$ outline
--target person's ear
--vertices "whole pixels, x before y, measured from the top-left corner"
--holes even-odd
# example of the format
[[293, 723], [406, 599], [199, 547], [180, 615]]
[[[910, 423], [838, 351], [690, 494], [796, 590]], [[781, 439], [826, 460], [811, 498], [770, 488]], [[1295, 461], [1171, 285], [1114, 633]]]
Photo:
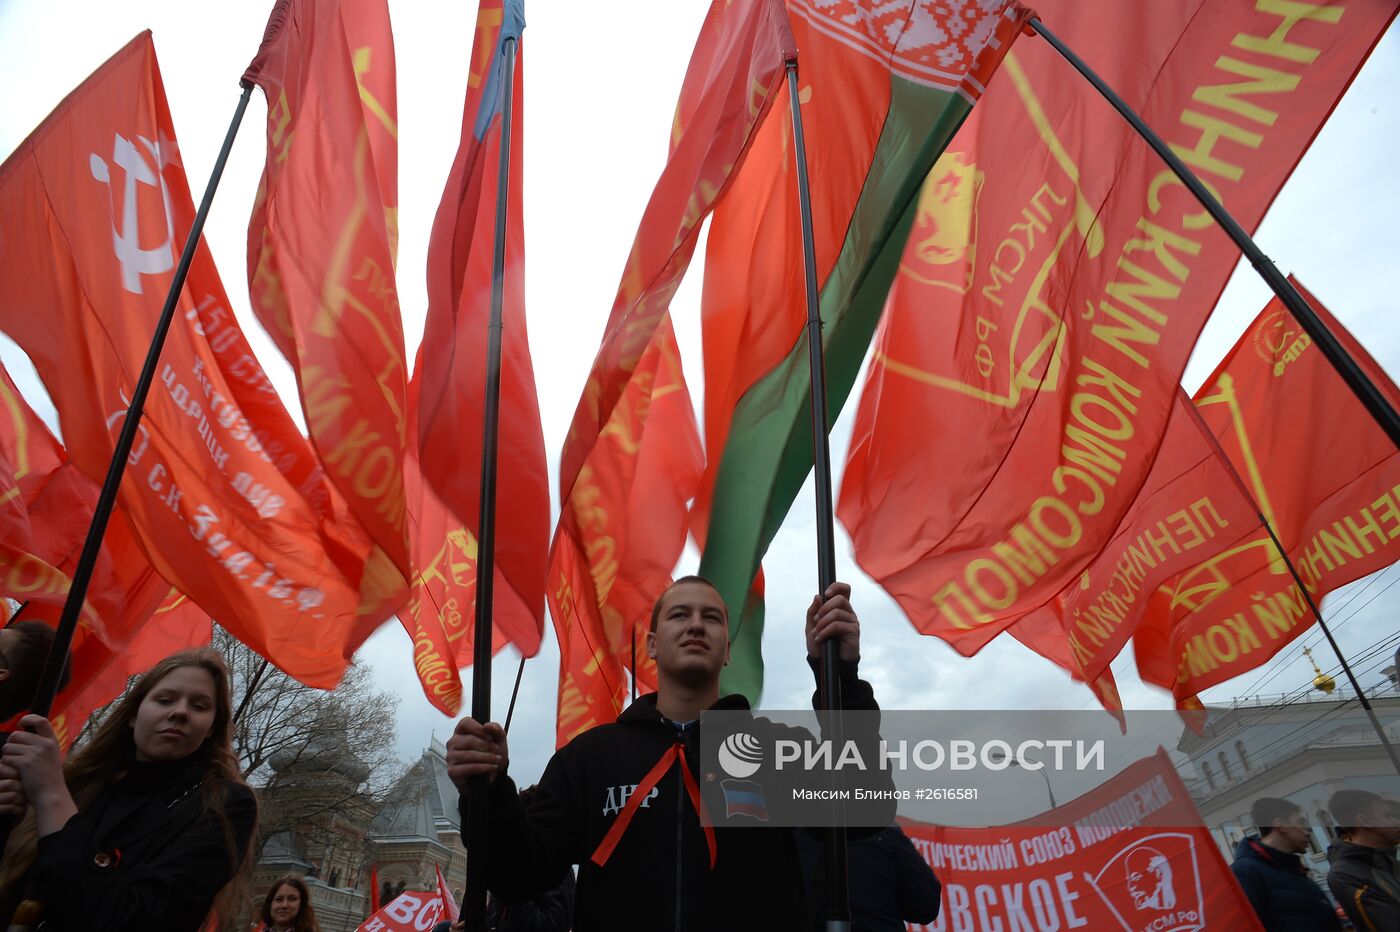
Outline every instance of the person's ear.
[[2, 682], [10, 677], [11, 671], [6, 667], [0, 667], [0, 682]]
[[653, 660], [657, 659], [656, 636], [655, 631], [648, 631], [646, 638], [646, 651], [648, 658]]

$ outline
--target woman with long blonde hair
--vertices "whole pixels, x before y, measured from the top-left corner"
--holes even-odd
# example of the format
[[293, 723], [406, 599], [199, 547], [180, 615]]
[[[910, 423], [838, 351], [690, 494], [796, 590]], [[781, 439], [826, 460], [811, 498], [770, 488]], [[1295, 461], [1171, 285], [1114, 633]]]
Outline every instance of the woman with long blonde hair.
[[28, 714], [0, 754], [0, 816], [28, 816], [12, 836], [0, 869], [0, 919], [21, 928], [43, 924], [44, 930], [199, 930], [213, 909], [226, 920], [238, 911], [250, 862], [247, 856], [257, 819], [257, 801], [242, 777], [232, 746], [229, 674], [221, 656], [210, 649], [180, 651], [158, 663], [117, 703], [89, 742], [62, 764], [57, 738], [47, 718]]

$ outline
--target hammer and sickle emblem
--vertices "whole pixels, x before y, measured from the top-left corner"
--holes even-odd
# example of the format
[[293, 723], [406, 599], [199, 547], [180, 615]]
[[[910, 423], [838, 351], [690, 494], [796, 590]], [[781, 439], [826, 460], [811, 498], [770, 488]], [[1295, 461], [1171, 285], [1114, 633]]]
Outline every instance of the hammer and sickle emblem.
[[[142, 275], [156, 275], [172, 269], [175, 265], [173, 219], [169, 192], [161, 173], [165, 167], [175, 161], [173, 142], [163, 137], [154, 143], [142, 136], [136, 137], [141, 149], [119, 134], [115, 134], [112, 161], [125, 171], [120, 212], [112, 202], [112, 182], [110, 164], [96, 153], [90, 155], [90, 170], [93, 178], [109, 187], [109, 205], [113, 213], [113, 250], [121, 266], [123, 287], [130, 293], [143, 294]], [[153, 248], [142, 248], [140, 241], [140, 216], [138, 206], [138, 183], [160, 189], [164, 210], [166, 237], [164, 242]], [[141, 152], [142, 147], [150, 154], [154, 167]]]

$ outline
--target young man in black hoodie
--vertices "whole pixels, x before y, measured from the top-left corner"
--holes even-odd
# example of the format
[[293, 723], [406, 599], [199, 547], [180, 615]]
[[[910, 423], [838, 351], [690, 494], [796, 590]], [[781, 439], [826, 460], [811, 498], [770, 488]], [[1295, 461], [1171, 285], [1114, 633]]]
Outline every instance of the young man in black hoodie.
[[1231, 869], [1267, 932], [1325, 932], [1342, 929], [1334, 910], [1320, 886], [1310, 875], [1299, 854], [1307, 849], [1308, 825], [1306, 815], [1300, 806], [1285, 799], [1262, 797], [1253, 804], [1251, 814], [1261, 836], [1242, 839], [1237, 847]]
[[1397, 867], [1396, 846], [1400, 841], [1400, 830], [1393, 810], [1384, 798], [1369, 791], [1350, 789], [1334, 792], [1327, 805], [1338, 825], [1338, 833], [1345, 839], [1330, 846], [1327, 854], [1330, 864], [1327, 884], [1359, 932], [1395, 932], [1400, 929], [1400, 871]]
[[[508, 747], [500, 725], [461, 719], [447, 747], [448, 773], [464, 795], [473, 775], [490, 775], [487, 887], [502, 900], [528, 899], [557, 884], [571, 865], [580, 864], [573, 932], [673, 929], [683, 932], [806, 930], [811, 913], [803, 895], [803, 880], [792, 830], [766, 827], [705, 827], [699, 818], [698, 718], [709, 709], [746, 710], [749, 703], [740, 695], [719, 696], [719, 676], [729, 657], [727, 610], [718, 592], [702, 577], [686, 577], [673, 584], [655, 604], [646, 652], [657, 664], [658, 692], [639, 698], [613, 723], [588, 730], [557, 751], [547, 766], [527, 814], [507, 771]], [[878, 710], [870, 686], [858, 678], [859, 621], [849, 602], [850, 586], [837, 582], [807, 610], [806, 652], [815, 673], [821, 643], [834, 638], [839, 647], [842, 707], [851, 710]], [[466, 795], [461, 800], [466, 825]]]

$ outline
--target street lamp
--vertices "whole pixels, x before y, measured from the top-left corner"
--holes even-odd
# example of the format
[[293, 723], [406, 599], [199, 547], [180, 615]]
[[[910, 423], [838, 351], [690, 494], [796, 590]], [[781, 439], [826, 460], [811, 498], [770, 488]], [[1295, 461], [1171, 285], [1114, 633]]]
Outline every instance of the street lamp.
[[1007, 762], [1011, 766], [1025, 770], [1038, 772], [1045, 781], [1051, 809], [1056, 808], [1057, 804], [1051, 784], [1043, 766], [1036, 768], [1030, 768], [1018, 759], [1008, 754], [1002, 754], [994, 758], [988, 758], [995, 763]]

